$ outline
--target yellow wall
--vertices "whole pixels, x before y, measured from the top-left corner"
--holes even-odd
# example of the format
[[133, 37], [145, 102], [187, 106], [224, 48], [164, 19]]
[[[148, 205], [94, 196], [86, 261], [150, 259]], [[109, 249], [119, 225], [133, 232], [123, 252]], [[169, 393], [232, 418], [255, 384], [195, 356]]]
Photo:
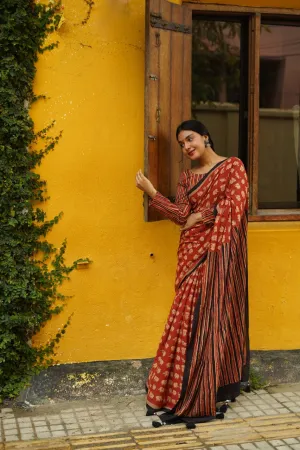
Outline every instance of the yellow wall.
[[[51, 199], [46, 206], [49, 217], [60, 211], [64, 212], [63, 219], [50, 236], [51, 241], [58, 244], [67, 236], [68, 240], [67, 260], [70, 262], [79, 257], [88, 257], [94, 261], [89, 268], [73, 272], [71, 282], [65, 284], [64, 292], [74, 296], [68, 303], [65, 311], [45, 327], [36, 342], [43, 342], [65, 323], [66, 318], [74, 312], [71, 325], [59, 348], [58, 359], [62, 362], [67, 362], [150, 357], [154, 355], [172, 299], [178, 235], [177, 227], [169, 222], [145, 223], [143, 219], [142, 195], [135, 187], [134, 180], [136, 171], [143, 166], [144, 48], [144, 0], [113, 0], [96, 0], [89, 22], [84, 26], [80, 25], [87, 11], [85, 2], [81, 0], [64, 0], [66, 21], [54, 38], [60, 41], [59, 48], [42, 56], [38, 66], [35, 91], [51, 98], [37, 103], [32, 112], [38, 130], [55, 118], [57, 131], [63, 129], [63, 138], [55, 151], [46, 158], [41, 169], [42, 176], [47, 179]], [[250, 225], [249, 249], [250, 253], [251, 345], [253, 349], [285, 349], [300, 348], [300, 311], [298, 307], [300, 268], [300, 224]]]

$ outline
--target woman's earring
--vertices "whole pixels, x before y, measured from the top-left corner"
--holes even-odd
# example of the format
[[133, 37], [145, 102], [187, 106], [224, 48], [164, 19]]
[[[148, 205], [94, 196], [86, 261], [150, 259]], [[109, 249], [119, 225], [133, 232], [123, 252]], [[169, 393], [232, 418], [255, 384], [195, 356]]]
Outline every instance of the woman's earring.
[[210, 146], [209, 140], [205, 140], [204, 144], [206, 149], [208, 147]]

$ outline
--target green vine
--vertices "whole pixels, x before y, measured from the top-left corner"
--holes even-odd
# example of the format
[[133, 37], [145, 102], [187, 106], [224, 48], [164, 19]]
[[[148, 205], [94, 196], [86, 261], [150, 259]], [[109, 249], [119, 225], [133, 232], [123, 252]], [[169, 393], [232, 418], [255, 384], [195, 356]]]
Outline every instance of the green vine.
[[61, 135], [50, 137], [49, 132], [53, 124], [36, 133], [28, 110], [31, 104], [38, 99], [33, 92], [33, 83], [36, 71], [35, 64], [40, 53], [53, 48], [58, 44], [52, 44], [44, 47], [46, 36], [60, 26], [62, 20], [61, 5], [52, 1], [47, 6], [30, 0], [1, 0], [0, 5], [0, 399], [16, 396], [28, 381], [31, 376], [52, 363], [55, 353], [55, 347], [66, 330], [69, 322], [46, 344], [38, 347], [32, 346], [31, 339], [53, 316], [61, 312], [67, 298], [59, 292], [59, 287], [77, 265], [78, 261], [67, 267], [64, 260], [66, 241], [57, 249], [46, 240], [46, 235], [59, 220], [61, 213], [49, 221], [40, 205], [46, 200], [45, 195], [46, 184], [35, 171], [45, 157], [57, 144]]
[[84, 0], [84, 1], [88, 6], [88, 10], [85, 18], [82, 22], [82, 25], [86, 25], [90, 18], [91, 14], [94, 4], [95, 4], [93, 0]]

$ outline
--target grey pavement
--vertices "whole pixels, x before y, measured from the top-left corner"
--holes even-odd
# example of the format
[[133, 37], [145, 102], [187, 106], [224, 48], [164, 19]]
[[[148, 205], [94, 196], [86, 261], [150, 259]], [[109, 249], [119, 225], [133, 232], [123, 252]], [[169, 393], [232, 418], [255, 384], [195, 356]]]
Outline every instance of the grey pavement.
[[[100, 433], [125, 432], [129, 430], [137, 430], [138, 433], [149, 428], [149, 433], [156, 430], [151, 428], [154, 417], [145, 417], [145, 395], [135, 396], [106, 398], [95, 401], [84, 401], [66, 402], [35, 406], [27, 410], [16, 408], [2, 408], [0, 414], [0, 443], [11, 443], [25, 441], [30, 441], [81, 436], [95, 436]], [[264, 439], [264, 436], [269, 437], [268, 433], [264, 434], [259, 431], [260, 422], [268, 428], [268, 418], [276, 416], [277, 426], [282, 422], [289, 423], [298, 420], [300, 426], [300, 391], [267, 392], [266, 389], [249, 393], [243, 393], [229, 408], [223, 421], [216, 421], [214, 429], [221, 432], [225, 426], [232, 424], [233, 429], [242, 430], [241, 423], [245, 422], [255, 430], [253, 437], [254, 442], [238, 442], [227, 446], [216, 445], [218, 442], [211, 437], [206, 441], [215, 443], [215, 450], [270, 450], [275, 448], [279, 450], [300, 450], [300, 428], [298, 432], [299, 436], [295, 436], [296, 430], [294, 425], [291, 435], [284, 435], [284, 439], [276, 439], [276, 426], [274, 430], [274, 438]], [[164, 436], [166, 436], [166, 430], [176, 430], [172, 427], [162, 427], [158, 430], [164, 429]], [[200, 424], [192, 436], [196, 436], [202, 429]], [[188, 446], [187, 448], [201, 448]], [[175, 448], [181, 448], [176, 444]], [[170, 431], [172, 435], [175, 431]], [[144, 448], [152, 448], [148, 446]]]

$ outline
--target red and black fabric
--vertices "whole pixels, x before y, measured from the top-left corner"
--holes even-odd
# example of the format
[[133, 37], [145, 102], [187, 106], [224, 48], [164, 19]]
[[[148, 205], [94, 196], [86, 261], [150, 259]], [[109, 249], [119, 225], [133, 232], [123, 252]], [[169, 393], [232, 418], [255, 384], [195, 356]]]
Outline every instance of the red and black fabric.
[[203, 220], [191, 229], [181, 232], [178, 254], [175, 288], [176, 293], [160, 344], [148, 380], [147, 407], [151, 410], [163, 410], [168, 412], [164, 417], [164, 421], [177, 422], [181, 420], [199, 422], [216, 417], [216, 405], [218, 401], [230, 400], [240, 394], [240, 381], [248, 381], [249, 371], [248, 305], [247, 288], [247, 233], [248, 183], [245, 169], [239, 158], [231, 157], [219, 163], [207, 174], [195, 174], [189, 170], [182, 173], [179, 181], [175, 205], [158, 192], [150, 204], [177, 224], [182, 226], [192, 212], [201, 212]]

